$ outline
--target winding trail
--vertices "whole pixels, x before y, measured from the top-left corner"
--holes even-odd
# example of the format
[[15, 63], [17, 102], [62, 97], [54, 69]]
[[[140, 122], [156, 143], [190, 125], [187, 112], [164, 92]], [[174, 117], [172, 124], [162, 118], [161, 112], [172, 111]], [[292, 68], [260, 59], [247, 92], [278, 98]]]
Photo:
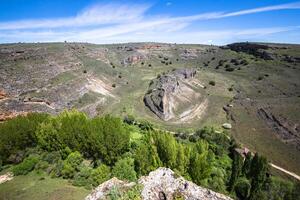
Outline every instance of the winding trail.
[[270, 167], [271, 166], [276, 169], [281, 171], [291, 176], [300, 181], [300, 176], [294, 173], [284, 169], [272, 163], [270, 163]]

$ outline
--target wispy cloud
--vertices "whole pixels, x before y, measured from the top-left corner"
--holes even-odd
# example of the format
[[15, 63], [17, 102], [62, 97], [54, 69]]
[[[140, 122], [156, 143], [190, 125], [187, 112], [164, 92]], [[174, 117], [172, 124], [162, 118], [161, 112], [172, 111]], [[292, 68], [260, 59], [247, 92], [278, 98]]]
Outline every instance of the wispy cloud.
[[[51, 41], [78, 41], [100, 43], [122, 42], [143, 41], [174, 42], [198, 42], [228, 40], [231, 38], [249, 38], [289, 31], [298, 30], [300, 27], [274, 27], [261, 29], [246, 29], [202, 31], [195, 31], [191, 32], [184, 29], [197, 21], [200, 21], [217, 19], [277, 10], [300, 9], [300, 2], [296, 3], [284, 4], [257, 8], [232, 12], [216, 12], [204, 13], [196, 15], [175, 17], [169, 16], [152, 16], [146, 13], [151, 6], [144, 4], [116, 4], [96, 5], [86, 8], [76, 16], [67, 18], [53, 19], [27, 20], [0, 23], [0, 42], [13, 42], [22, 41], [31, 42], [38, 41], [42, 42]], [[203, 38], [200, 40], [195, 38]]]
[[141, 20], [146, 11], [149, 9], [150, 5], [139, 5], [135, 4], [131, 5], [110, 4], [102, 5], [98, 4], [87, 8], [74, 17], [54, 19], [29, 20], [25, 20], [8, 22], [4, 22], [0, 23], [0, 30], [8, 30], [25, 29], [48, 28], [73, 27], [77, 27], [92, 26], [109, 24], [126, 23], [134, 21]]

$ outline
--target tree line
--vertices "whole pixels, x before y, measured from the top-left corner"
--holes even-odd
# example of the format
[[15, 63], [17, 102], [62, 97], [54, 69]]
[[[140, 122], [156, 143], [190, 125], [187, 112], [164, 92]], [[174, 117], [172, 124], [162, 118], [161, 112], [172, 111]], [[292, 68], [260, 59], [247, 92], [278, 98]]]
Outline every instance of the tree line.
[[[178, 174], [198, 184], [239, 199], [294, 199], [299, 198], [299, 185], [276, 177], [268, 176], [268, 162], [265, 158], [257, 154], [253, 155], [249, 153], [244, 157], [236, 151], [238, 144], [227, 133], [216, 131], [212, 128], [204, 128], [189, 136], [185, 135], [172, 135], [164, 131], [154, 129], [152, 124], [146, 121], [137, 121], [131, 116], [122, 119], [108, 115], [102, 117], [88, 118], [85, 114], [74, 110], [63, 112], [56, 116], [38, 113], [32, 113], [25, 116], [20, 116], [0, 124], [0, 163], [1, 169], [9, 168], [16, 175], [23, 175], [33, 171], [42, 171], [54, 177], [62, 177], [71, 181], [74, 185], [92, 188], [113, 177], [117, 177], [123, 180], [136, 181], [139, 176], [146, 175], [151, 171], [163, 166], [170, 168]], [[134, 138], [132, 133], [138, 134], [139, 138]]]

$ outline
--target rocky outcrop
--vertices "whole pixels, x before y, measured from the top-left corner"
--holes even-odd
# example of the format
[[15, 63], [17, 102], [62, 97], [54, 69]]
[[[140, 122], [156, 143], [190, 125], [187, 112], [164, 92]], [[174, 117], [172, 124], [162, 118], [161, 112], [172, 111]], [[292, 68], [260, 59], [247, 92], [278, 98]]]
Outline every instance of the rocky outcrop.
[[272, 129], [277, 135], [280, 139], [286, 142], [294, 144], [296, 148], [300, 150], [300, 132], [299, 125], [291, 122], [287, 119], [279, 115], [274, 115], [276, 114], [272, 113], [271, 109], [265, 108], [259, 108], [257, 111], [259, 117], [263, 120], [264, 120], [268, 127]]
[[227, 45], [232, 51], [241, 52], [242, 52], [253, 55], [253, 56], [266, 60], [273, 60], [273, 57], [271, 53], [270, 53], [266, 51], [270, 48], [266, 45], [251, 43], [245, 42], [247, 43], [235, 43]]
[[136, 64], [141, 61], [145, 59], [145, 56], [141, 54], [136, 54], [132, 55], [126, 58], [122, 61], [122, 64], [126, 66], [127, 65]]
[[198, 52], [200, 52], [196, 49], [184, 49], [184, 50], [180, 55], [180, 56], [183, 60], [196, 59], [198, 56]]
[[168, 119], [172, 118], [172, 110], [174, 106], [172, 104], [172, 100], [171, 96], [177, 94], [181, 90], [184, 85], [181, 81], [185, 79], [190, 79], [194, 77], [196, 73], [196, 69], [178, 69], [167, 74], [158, 76], [155, 80], [151, 81], [149, 89], [144, 98], [144, 102], [147, 107], [155, 114], [160, 118], [164, 120], [168, 120]]
[[212, 200], [231, 200], [231, 198], [221, 194], [217, 193], [205, 188], [199, 186], [190, 181], [186, 181], [184, 178], [177, 175], [170, 169], [166, 168], [159, 168], [148, 175], [139, 179], [139, 183], [143, 185], [143, 189], [141, 195], [143, 200], [157, 200], [164, 199], [168, 200], [177, 198], [188, 199], [193, 200], [191, 199]]
[[[199, 186], [190, 181], [186, 181], [183, 177], [176, 175], [171, 169], [165, 168], [159, 168], [151, 173], [147, 176], [144, 176], [139, 179], [138, 182], [142, 187], [141, 195], [141, 199], [146, 200], [170, 200], [174, 199], [197, 200], [232, 200], [231, 198], [219, 193], [214, 192], [210, 190]], [[106, 197], [109, 193], [112, 188], [117, 188], [121, 190], [127, 189], [135, 185], [135, 183], [128, 183], [114, 178], [108, 181], [107, 181], [100, 185], [90, 194], [84, 200], [95, 200], [106, 199]]]

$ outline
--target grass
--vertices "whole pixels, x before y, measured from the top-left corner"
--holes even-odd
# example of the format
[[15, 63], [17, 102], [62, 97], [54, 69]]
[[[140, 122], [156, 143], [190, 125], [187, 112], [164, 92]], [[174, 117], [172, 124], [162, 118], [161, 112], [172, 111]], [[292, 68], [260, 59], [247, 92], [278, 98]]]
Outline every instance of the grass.
[[80, 187], [73, 186], [66, 180], [55, 178], [50, 178], [49, 176], [42, 174], [38, 174], [33, 172], [25, 176], [16, 176], [10, 181], [0, 184], [0, 200], [38, 200], [42, 199], [47, 200], [54, 200], [52, 199], [59, 200], [82, 200], [90, 191]]
[[51, 84], [54, 86], [61, 84], [65, 84], [70, 81], [76, 78], [76, 76], [71, 72], [68, 71], [66, 72], [61, 73], [55, 77], [51, 80]]
[[[106, 57], [115, 67], [93, 57], [88, 56], [83, 50], [79, 52], [69, 51], [69, 44], [57, 43], [49, 44], [18, 44], [4, 45], [0, 47], [17, 48], [37, 48], [48, 49], [38, 53], [46, 57], [53, 64], [52, 68], [34, 58], [30, 60], [4, 63], [2, 64], [13, 72], [8, 72], [6, 84], [16, 89], [23, 88], [26, 92], [32, 89], [48, 88], [37, 92], [33, 92], [27, 95], [42, 97], [62, 107], [70, 102], [72, 106], [85, 109], [86, 105], [91, 105], [103, 96], [89, 92], [84, 91], [87, 78], [93, 78], [102, 80], [109, 85], [116, 84], [112, 91], [117, 98], [107, 97], [105, 101], [97, 107], [97, 114], [113, 114], [119, 116], [130, 114], [139, 119], [146, 119], [160, 128], [175, 131], [194, 130], [204, 126], [213, 126], [219, 129], [224, 122], [230, 122], [233, 126], [232, 134], [242, 143], [254, 150], [261, 152], [278, 165], [300, 174], [300, 154], [292, 145], [283, 143], [272, 131], [267, 128], [265, 123], [257, 118], [257, 107], [271, 106], [274, 114], [281, 114], [295, 124], [299, 124], [300, 112], [294, 108], [299, 108], [299, 84], [299, 65], [290, 67], [278, 59], [274, 61], [267, 61], [255, 58], [249, 54], [217, 49], [216, 53], [209, 53], [205, 50], [212, 48], [218, 48], [205, 45], [195, 45], [191, 44], [179, 45], [162, 50], [145, 50], [146, 58], [143, 65], [139, 62], [133, 65], [123, 66], [120, 62], [136, 52], [118, 50], [117, 46], [123, 46], [127, 44], [104, 45], [82, 44], [88, 52], [99, 49], [107, 49]], [[144, 105], [143, 98], [148, 89], [150, 81], [158, 75], [173, 69], [195, 67], [198, 71], [196, 77], [207, 89], [200, 88], [201, 99], [205, 98], [209, 100], [207, 109], [202, 118], [193, 120], [188, 123], [180, 124], [174, 124], [162, 121]], [[300, 48], [296, 45], [286, 45], [290, 48], [271, 50], [279, 55], [284, 54], [300, 57]], [[184, 60], [179, 56], [186, 49], [200, 49], [198, 59]], [[223, 110], [223, 106], [229, 103], [233, 105], [232, 109], [237, 120], [236, 124], [228, 118]], [[67, 71], [57, 75], [49, 74], [56, 65], [62, 67], [67, 66]], [[230, 63], [230, 59], [247, 60], [248, 65], [240, 65], [236, 66]], [[29, 81], [17, 85], [13, 77], [22, 78], [26, 76]], [[229, 64], [236, 69], [231, 72], [226, 72], [225, 64]], [[169, 66], [160, 62], [166, 57], [173, 63]], [[138, 139], [138, 135], [132, 129], [131, 134], [132, 141]], [[227, 60], [219, 69], [215, 69], [220, 60]], [[78, 62], [82, 63], [78, 67], [72, 68], [68, 66]], [[258, 81], [258, 76], [270, 75]], [[215, 81], [215, 86], [209, 85], [209, 81]], [[185, 107], [190, 105], [180, 105], [180, 111]], [[145, 44], [129, 44], [134, 47]], [[246, 97], [251, 100], [247, 105]], [[204, 63], [209, 62], [208, 66], [204, 67]], [[233, 91], [228, 91], [228, 88], [233, 88]], [[234, 99], [240, 96], [241, 100]], [[84, 69], [88, 73], [83, 73]], [[192, 101], [191, 105], [196, 103]]]

